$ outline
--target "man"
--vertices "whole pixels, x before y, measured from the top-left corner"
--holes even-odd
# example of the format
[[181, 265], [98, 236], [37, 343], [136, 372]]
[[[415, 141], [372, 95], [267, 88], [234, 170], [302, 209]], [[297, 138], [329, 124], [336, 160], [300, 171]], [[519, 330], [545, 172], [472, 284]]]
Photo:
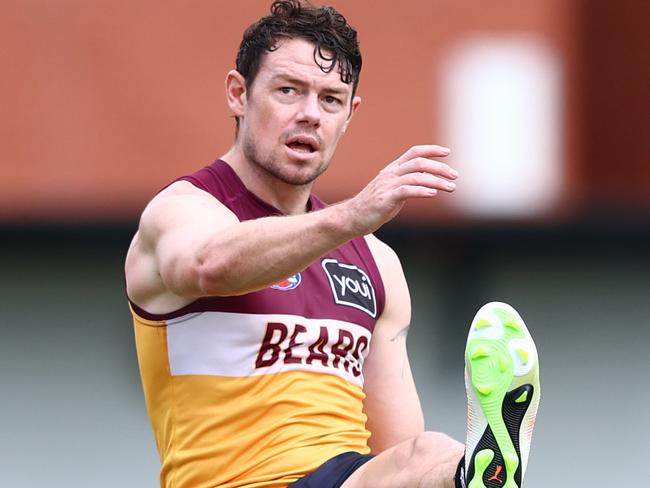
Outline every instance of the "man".
[[[534, 345], [516, 312], [504, 304], [491, 304], [477, 314], [468, 345], [468, 379], [478, 393], [470, 400], [476, 407], [466, 463], [461, 461], [466, 447], [445, 435], [426, 431], [406, 352], [406, 335], [410, 320], [410, 297], [398, 257], [371, 233], [394, 217], [409, 198], [433, 198], [439, 191], [453, 192], [457, 172], [435, 158], [444, 158], [450, 151], [435, 145], [414, 146], [383, 169], [361, 192], [349, 200], [328, 207], [310, 193], [314, 180], [328, 167], [337, 144], [362, 101], [355, 93], [362, 63], [355, 32], [335, 9], [304, 6], [294, 0], [274, 1], [270, 14], [246, 30], [237, 59], [237, 68], [226, 75], [226, 97], [238, 124], [234, 146], [215, 163], [164, 188], [146, 207], [126, 260], [127, 290], [134, 319], [137, 350], [146, 401], [162, 462], [161, 486], [172, 487], [382, 487], [463, 487], [466, 469], [470, 487], [519, 486], [526, 464], [517, 440], [500, 416], [482, 411], [514, 388], [516, 366], [536, 372]], [[518, 430], [538, 393], [531, 388], [512, 399]], [[500, 337], [506, 332], [526, 357], [515, 364]]]

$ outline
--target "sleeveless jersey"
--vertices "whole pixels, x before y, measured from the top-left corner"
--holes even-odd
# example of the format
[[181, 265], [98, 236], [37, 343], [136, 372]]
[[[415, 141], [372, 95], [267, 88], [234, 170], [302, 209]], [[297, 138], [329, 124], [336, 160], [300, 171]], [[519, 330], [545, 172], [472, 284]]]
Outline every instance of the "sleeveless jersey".
[[[201, 298], [173, 313], [156, 316], [131, 303], [138, 359], [147, 408], [161, 459], [160, 485], [167, 488], [258, 487], [284, 487], [311, 472], [327, 460], [346, 451], [370, 452], [363, 408], [363, 363], [369, 352], [373, 328], [384, 307], [385, 295], [380, 273], [364, 238], [356, 238], [321, 257], [306, 269], [266, 289], [239, 296]], [[242, 221], [282, 214], [247, 190], [232, 168], [223, 161], [218, 161], [183, 179], [214, 196]], [[325, 205], [313, 195], [309, 199], [310, 210], [322, 209]]]

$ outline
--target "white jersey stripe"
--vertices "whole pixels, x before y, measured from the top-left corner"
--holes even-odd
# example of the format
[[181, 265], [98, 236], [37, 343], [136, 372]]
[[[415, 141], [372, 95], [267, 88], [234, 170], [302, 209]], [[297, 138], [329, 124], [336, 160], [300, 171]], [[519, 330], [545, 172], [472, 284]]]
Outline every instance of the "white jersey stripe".
[[172, 375], [206, 375], [236, 377], [246, 377], [294, 371], [304, 371], [336, 375], [359, 387], [363, 386], [362, 365], [369, 351], [371, 334], [365, 327], [345, 321], [326, 319], [308, 319], [300, 316], [280, 314], [245, 314], [218, 312], [202, 312], [167, 321], [167, 340], [169, 364]]

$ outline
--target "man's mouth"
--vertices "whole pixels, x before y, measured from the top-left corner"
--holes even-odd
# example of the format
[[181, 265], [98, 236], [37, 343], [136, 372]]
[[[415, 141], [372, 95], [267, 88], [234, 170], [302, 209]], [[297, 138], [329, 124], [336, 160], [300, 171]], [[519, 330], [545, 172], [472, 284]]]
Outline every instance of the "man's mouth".
[[287, 141], [286, 145], [291, 149], [297, 152], [303, 153], [307, 154], [316, 152], [319, 148], [319, 141], [313, 136], [302, 135], [292, 137]]
[[303, 143], [293, 142], [295, 143], [290, 143], [286, 145], [295, 151], [306, 153], [311, 153], [315, 151], [315, 150], [312, 145], [304, 143]]

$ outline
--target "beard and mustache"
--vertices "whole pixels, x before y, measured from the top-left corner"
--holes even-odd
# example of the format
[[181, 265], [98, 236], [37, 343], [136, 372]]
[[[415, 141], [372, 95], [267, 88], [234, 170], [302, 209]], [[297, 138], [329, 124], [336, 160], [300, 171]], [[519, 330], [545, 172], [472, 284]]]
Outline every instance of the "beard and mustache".
[[[262, 153], [253, 135], [247, 133], [243, 135], [242, 145], [243, 155], [260, 170], [278, 180], [288, 185], [299, 186], [309, 185], [321, 175], [329, 166], [329, 159], [317, 158], [318, 163], [313, 167], [314, 161], [305, 162], [297, 165], [286, 162], [286, 156], [279, 154], [275, 150], [265, 154]], [[319, 135], [314, 131], [307, 131], [304, 129], [296, 129], [285, 132], [281, 136], [281, 140], [288, 140], [293, 137], [300, 135], [307, 135], [316, 139], [318, 142], [318, 148], [323, 148], [323, 142]]]

